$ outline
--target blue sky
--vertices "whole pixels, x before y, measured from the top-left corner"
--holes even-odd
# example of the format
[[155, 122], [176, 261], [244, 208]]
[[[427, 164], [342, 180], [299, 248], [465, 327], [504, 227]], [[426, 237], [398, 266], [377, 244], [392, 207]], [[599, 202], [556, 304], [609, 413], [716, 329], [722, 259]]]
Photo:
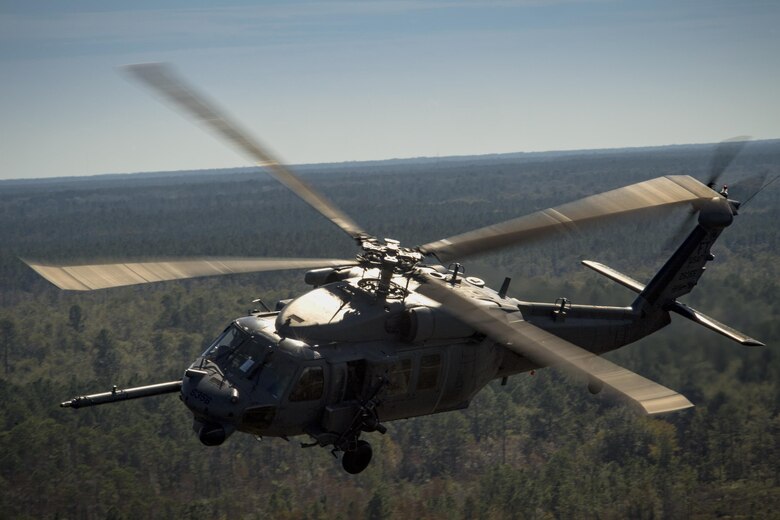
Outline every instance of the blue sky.
[[175, 1], [75, 1], [0, 2], [0, 179], [243, 166], [252, 163], [172, 111], [116, 70], [123, 64], [154, 61], [169, 61], [286, 161], [298, 163], [713, 142], [739, 135], [780, 138], [780, 1], [654, 1], [582, 0], [564, 1], [309, 1], [229, 2]]

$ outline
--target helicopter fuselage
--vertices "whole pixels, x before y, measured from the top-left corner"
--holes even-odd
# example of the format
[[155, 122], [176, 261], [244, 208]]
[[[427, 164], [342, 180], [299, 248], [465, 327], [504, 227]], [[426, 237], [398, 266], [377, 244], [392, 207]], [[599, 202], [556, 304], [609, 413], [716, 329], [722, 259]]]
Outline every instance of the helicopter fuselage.
[[[439, 304], [414, 291], [418, 283], [410, 277], [394, 276], [387, 294], [376, 294], [377, 272], [357, 268], [314, 270], [306, 278], [316, 288], [293, 300], [280, 302], [276, 312], [257, 312], [235, 320], [186, 372], [181, 387], [182, 399], [195, 415], [195, 428], [204, 444], [219, 444], [235, 430], [262, 436], [289, 436], [309, 434], [321, 445], [337, 444], [344, 433], [359, 426], [364, 432], [372, 429], [356, 422], [368, 420], [377, 423], [465, 408], [478, 391], [492, 380], [539, 368], [534, 363], [470, 328], [441, 308]], [[420, 268], [482, 304], [513, 314], [591, 351], [601, 353], [621, 347], [670, 323], [668, 313], [660, 311], [655, 319], [641, 318], [634, 308], [571, 305], [565, 298], [551, 304], [525, 302], [501, 295], [476, 278], [466, 277], [438, 266]]]

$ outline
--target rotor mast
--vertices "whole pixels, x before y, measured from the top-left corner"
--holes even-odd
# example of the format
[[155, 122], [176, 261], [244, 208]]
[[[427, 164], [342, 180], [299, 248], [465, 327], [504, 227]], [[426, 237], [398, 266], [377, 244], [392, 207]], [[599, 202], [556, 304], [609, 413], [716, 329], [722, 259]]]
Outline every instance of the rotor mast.
[[419, 252], [409, 248], [401, 247], [399, 241], [391, 238], [385, 238], [383, 243], [376, 238], [370, 237], [363, 240], [361, 245], [363, 250], [358, 256], [358, 262], [365, 268], [376, 268], [380, 272], [376, 287], [376, 292], [379, 299], [383, 300], [387, 298], [391, 291], [393, 275], [409, 275], [423, 259], [423, 255]]

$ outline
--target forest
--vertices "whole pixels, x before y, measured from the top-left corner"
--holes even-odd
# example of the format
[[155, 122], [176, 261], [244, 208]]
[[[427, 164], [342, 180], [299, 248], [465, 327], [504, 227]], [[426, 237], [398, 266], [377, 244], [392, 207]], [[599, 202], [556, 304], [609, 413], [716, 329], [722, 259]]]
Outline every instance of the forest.
[[[328, 450], [300, 448], [309, 438], [273, 439], [236, 434], [220, 447], [203, 447], [192, 430], [192, 415], [174, 394], [78, 410], [57, 406], [76, 395], [175, 380], [230, 321], [245, 314], [256, 297], [271, 304], [307, 291], [302, 272], [291, 271], [188, 280], [81, 293], [61, 291], [36, 275], [19, 258], [59, 262], [185, 256], [351, 257], [357, 249], [349, 238], [258, 168], [0, 181], [0, 516], [10, 518], [185, 518], [378, 519], [398, 517], [436, 519], [513, 518], [776, 518], [780, 507], [780, 307], [778, 288], [780, 269], [780, 181], [762, 191], [745, 206], [712, 249], [716, 257], [685, 302], [768, 345], [747, 348], [680, 318], [652, 336], [607, 355], [610, 360], [684, 394], [696, 407], [660, 417], [646, 417], [603, 394], [592, 396], [583, 385], [550, 368], [512, 377], [504, 387], [497, 380], [484, 388], [466, 410], [388, 423], [388, 434], [368, 433], [375, 459], [363, 474], [347, 475]], [[684, 174], [705, 179], [715, 148], [713, 144], [651, 148], [383, 161], [303, 166], [295, 170], [372, 234], [414, 246], [659, 175]], [[575, 303], [629, 305], [634, 294], [582, 266], [581, 259], [597, 260], [646, 283], [676, 247], [672, 242], [688, 209], [622, 219], [593, 229], [486, 255], [465, 263], [466, 274], [481, 277], [494, 287], [511, 276], [510, 295], [522, 300], [552, 302], [562, 295]], [[757, 178], [769, 180], [780, 174], [780, 139], [749, 143], [720, 180], [729, 184], [731, 198], [745, 200], [757, 190]]]

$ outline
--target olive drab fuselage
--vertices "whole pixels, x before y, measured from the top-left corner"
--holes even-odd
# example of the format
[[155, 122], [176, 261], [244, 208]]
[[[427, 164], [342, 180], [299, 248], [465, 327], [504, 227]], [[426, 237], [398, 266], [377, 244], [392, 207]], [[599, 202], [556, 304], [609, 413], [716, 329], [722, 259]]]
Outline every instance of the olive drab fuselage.
[[[217, 444], [236, 430], [262, 436], [289, 436], [308, 434], [320, 445], [333, 444], [353, 424], [362, 404], [373, 399], [376, 421], [383, 422], [465, 408], [479, 390], [492, 380], [537, 368], [533, 363], [480, 334], [447, 313], [437, 303], [415, 292], [416, 281], [403, 277], [393, 278], [393, 290], [384, 299], [362, 288], [373, 273], [355, 268], [321, 270], [306, 277], [324, 284], [293, 300], [281, 303], [277, 312], [256, 312], [234, 321], [184, 374], [181, 391], [182, 399], [195, 415], [195, 427], [203, 442]], [[633, 308], [579, 306], [564, 302], [545, 304], [524, 302], [504, 296], [485, 286], [480, 279], [453, 274], [440, 267], [424, 269], [484, 304], [511, 313], [519, 313], [532, 323], [599, 353], [611, 350], [651, 333], [669, 322], [668, 313], [659, 313], [656, 320], [641, 319]]]

